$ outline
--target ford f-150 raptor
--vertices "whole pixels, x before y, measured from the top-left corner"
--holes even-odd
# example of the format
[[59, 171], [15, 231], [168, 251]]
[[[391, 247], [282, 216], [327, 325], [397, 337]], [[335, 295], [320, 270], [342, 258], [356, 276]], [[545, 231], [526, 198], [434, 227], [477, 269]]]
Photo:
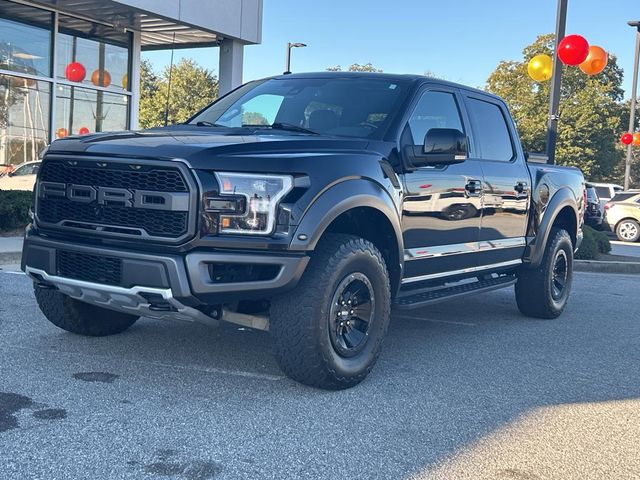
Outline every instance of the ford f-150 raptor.
[[222, 97], [183, 124], [147, 130], [72, 136], [53, 142], [43, 158], [34, 195], [33, 221], [26, 231], [22, 268], [34, 280], [36, 300], [45, 316], [58, 327], [77, 334], [99, 336], [123, 332], [141, 316], [215, 323], [227, 321], [269, 331], [280, 367], [294, 380], [317, 387], [335, 389], [351, 387], [365, 378], [377, 360], [393, 309], [410, 309], [469, 294], [515, 285], [517, 305], [524, 315], [549, 319], [559, 316], [567, 303], [572, 281], [573, 254], [581, 242], [585, 197], [585, 182], [580, 170], [528, 162], [506, 104], [493, 94], [415, 75], [327, 72], [286, 75], [250, 82]]

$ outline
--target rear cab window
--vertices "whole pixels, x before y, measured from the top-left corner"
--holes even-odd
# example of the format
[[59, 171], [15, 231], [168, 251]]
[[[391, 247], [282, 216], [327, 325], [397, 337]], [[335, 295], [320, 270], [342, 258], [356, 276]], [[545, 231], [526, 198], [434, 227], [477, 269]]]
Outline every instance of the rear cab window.
[[473, 123], [476, 141], [480, 150], [480, 158], [486, 160], [509, 162], [515, 158], [515, 151], [513, 141], [504, 111], [498, 104], [472, 97], [466, 97], [466, 106]]

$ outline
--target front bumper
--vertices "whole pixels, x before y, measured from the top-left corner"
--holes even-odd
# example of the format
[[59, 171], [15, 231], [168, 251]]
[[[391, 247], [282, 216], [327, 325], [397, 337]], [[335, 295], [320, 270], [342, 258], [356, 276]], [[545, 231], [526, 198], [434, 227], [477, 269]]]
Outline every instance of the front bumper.
[[[215, 306], [250, 299], [266, 299], [295, 287], [310, 258], [305, 255], [294, 255], [214, 250], [196, 251], [182, 255], [159, 255], [106, 247], [67, 242], [39, 235], [32, 229], [28, 229], [23, 248], [22, 269], [38, 283], [58, 288], [62, 292], [86, 302], [129, 313], [136, 312], [140, 315], [158, 317], [158, 312], [148, 308], [152, 303], [149, 298], [163, 299], [173, 314], [184, 310], [190, 315], [195, 314], [204, 306]], [[120, 268], [120, 280], [117, 284], [102, 282], [95, 279], [61, 272], [58, 253], [62, 252], [72, 252], [78, 259], [84, 256], [116, 259]], [[265, 280], [222, 282], [211, 277], [210, 266], [220, 264], [236, 266], [257, 265], [275, 266], [273, 276]]]

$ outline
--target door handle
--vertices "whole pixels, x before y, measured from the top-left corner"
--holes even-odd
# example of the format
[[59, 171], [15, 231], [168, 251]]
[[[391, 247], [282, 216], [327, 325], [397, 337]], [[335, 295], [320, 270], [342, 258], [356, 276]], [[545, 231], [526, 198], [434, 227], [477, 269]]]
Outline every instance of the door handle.
[[468, 196], [479, 197], [483, 190], [482, 180], [469, 179], [465, 185], [465, 191]]

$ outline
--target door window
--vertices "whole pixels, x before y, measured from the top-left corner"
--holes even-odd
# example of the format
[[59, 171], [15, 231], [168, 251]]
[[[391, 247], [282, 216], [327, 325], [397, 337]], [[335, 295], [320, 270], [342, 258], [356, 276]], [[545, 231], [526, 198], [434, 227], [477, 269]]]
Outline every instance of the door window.
[[462, 121], [457, 103], [454, 95], [451, 93], [435, 91], [428, 91], [423, 94], [418, 103], [408, 123], [414, 145], [422, 145], [428, 131], [433, 128], [448, 128], [463, 131]]
[[480, 155], [482, 159], [502, 161], [510, 161], [514, 156], [514, 152], [513, 145], [505, 117], [501, 108], [496, 104], [473, 98], [467, 98], [467, 106], [474, 125], [476, 140], [479, 144], [480, 148]]
[[28, 164], [21, 167], [17, 168], [13, 175], [13, 176], [17, 176], [30, 175], [37, 173], [38, 167], [39, 164], [35, 163], [31, 164]]

